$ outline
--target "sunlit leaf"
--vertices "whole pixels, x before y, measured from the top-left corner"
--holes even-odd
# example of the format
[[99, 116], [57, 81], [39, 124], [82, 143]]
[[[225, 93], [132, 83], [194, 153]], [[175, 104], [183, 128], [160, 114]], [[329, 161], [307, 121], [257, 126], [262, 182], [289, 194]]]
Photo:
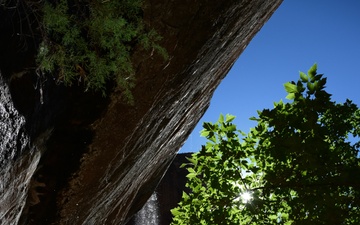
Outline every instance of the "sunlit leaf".
[[197, 159], [194, 157], [188, 158], [190, 157], [185, 157], [186, 159], [194, 165], [197, 165]]
[[232, 132], [236, 130], [236, 126], [235, 125], [231, 125], [227, 127], [227, 130], [230, 132]]
[[219, 123], [223, 123], [224, 122], [224, 118], [223, 114], [220, 114], [219, 119], [218, 118]]
[[226, 117], [226, 122], [229, 123], [233, 121], [236, 117], [233, 115], [227, 114]]
[[175, 208], [170, 210], [173, 216], [178, 216], [180, 213], [178, 208]]
[[182, 196], [183, 200], [184, 198], [185, 200], [189, 198], [189, 195], [185, 192], [183, 190]]
[[195, 177], [198, 175], [195, 173], [189, 173], [185, 176], [190, 179]]
[[291, 93], [296, 93], [298, 92], [297, 87], [296, 85], [289, 82], [287, 83], [284, 84], [284, 85], [286, 92]]
[[300, 73], [300, 77], [303, 83], [304, 81], [304, 83], [307, 82], [308, 82], [308, 77], [305, 73], [301, 72]]
[[286, 99], [293, 100], [295, 98], [295, 94], [293, 93], [289, 93], [286, 97]]
[[313, 82], [316, 74], [317, 72], [317, 64], [315, 63], [308, 71], [308, 75], [310, 79], [311, 82]]
[[200, 135], [201, 137], [205, 137], [209, 136], [210, 132], [210, 131], [204, 129], [200, 131]]
[[258, 121], [260, 119], [258, 118], [253, 116], [249, 118], [249, 120]]

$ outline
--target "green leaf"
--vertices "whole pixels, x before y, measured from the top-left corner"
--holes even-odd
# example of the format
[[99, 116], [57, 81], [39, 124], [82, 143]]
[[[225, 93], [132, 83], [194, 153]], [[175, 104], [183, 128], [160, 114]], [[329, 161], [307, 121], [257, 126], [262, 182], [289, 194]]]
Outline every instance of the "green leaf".
[[309, 89], [309, 94], [313, 94], [315, 91], [315, 84], [308, 82], [307, 85], [308, 91]]
[[190, 173], [185, 176], [190, 179], [195, 177], [198, 175], [195, 173]]
[[200, 131], [200, 135], [201, 137], [205, 137], [209, 136], [210, 133], [211, 132], [205, 129], [204, 129]]
[[304, 81], [304, 83], [307, 82], [308, 82], [308, 77], [305, 73], [301, 72], [300, 73], [300, 77], [303, 83]]
[[286, 99], [293, 100], [295, 98], [295, 94], [293, 93], [289, 93], [286, 97]]
[[327, 81], [327, 78], [323, 78], [319, 80], [320, 89], [323, 89], [324, 88]]
[[236, 117], [233, 115], [227, 114], [226, 117], [226, 122], [228, 123], [233, 121]]
[[254, 121], [259, 121], [259, 118], [253, 116], [248, 119]]
[[280, 102], [276, 102], [272, 103], [274, 104], [274, 107], [278, 107], [278, 106], [282, 107], [284, 104], [282, 100], [278, 101]]
[[185, 158], [194, 165], [197, 165], [197, 159], [193, 157], [192, 158], [186, 157]]
[[196, 173], [194, 169], [190, 167], [191, 168], [188, 168], [189, 173]]
[[236, 125], [233, 124], [227, 127], [227, 131], [232, 132], [234, 132], [236, 129]]
[[179, 210], [179, 208], [175, 208], [170, 210], [173, 216], [175, 216], [175, 217], [180, 215], [181, 213]]
[[314, 80], [317, 81], [321, 80], [321, 79], [323, 75], [324, 74], [317, 74], [316, 76], [315, 74]]
[[298, 92], [297, 87], [296, 85], [289, 82], [288, 82], [284, 84], [285, 89], [287, 93], [296, 93]]
[[277, 215], [269, 215], [269, 219], [272, 220], [276, 220], [277, 219]]
[[189, 198], [189, 195], [185, 192], [183, 190], [182, 197], [184, 200], [185, 200]]
[[209, 131], [215, 130], [214, 129], [214, 125], [213, 124], [208, 122], [204, 122], [203, 124], [203, 128]]
[[308, 71], [308, 75], [311, 81], [313, 82], [313, 78], [314, 79], [317, 72], [317, 64], [315, 63]]
[[219, 119], [218, 118], [219, 123], [223, 123], [224, 122], [224, 118], [223, 114], [220, 114]]

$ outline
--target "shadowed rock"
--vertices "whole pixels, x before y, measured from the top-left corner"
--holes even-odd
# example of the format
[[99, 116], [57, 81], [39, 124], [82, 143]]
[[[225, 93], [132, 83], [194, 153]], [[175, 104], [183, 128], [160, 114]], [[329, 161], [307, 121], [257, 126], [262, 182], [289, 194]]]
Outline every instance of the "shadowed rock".
[[[191, 157], [191, 153], [184, 153], [177, 155], [169, 167], [161, 181], [157, 187], [153, 195], [147, 202], [143, 208], [138, 212], [135, 215], [126, 225], [135, 225], [146, 224], [151, 217], [157, 216], [157, 225], [169, 225], [172, 221], [172, 215], [170, 210], [176, 207], [181, 200], [183, 191], [190, 192], [190, 189], [185, 187], [187, 180], [186, 176], [188, 172], [186, 168], [181, 168], [181, 165], [190, 162], [186, 159]], [[156, 208], [156, 215], [146, 216], [148, 214], [154, 213], [145, 206], [149, 205], [154, 204], [153, 196], [156, 196], [156, 200], [155, 204]], [[147, 224], [153, 224], [152, 222]]]
[[134, 107], [125, 107], [116, 92], [112, 95], [112, 99], [105, 115], [94, 124], [95, 136], [89, 152], [83, 159], [81, 167], [72, 181], [70, 187], [63, 192], [64, 203], [60, 205], [61, 211], [60, 224], [122, 224], [145, 203], [180, 147], [208, 107], [212, 94], [251, 39], [272, 14], [281, 1], [227, 1], [149, 1], [145, 13], [145, 20], [159, 32], [163, 39], [162, 45], [168, 50], [169, 60], [165, 62], [158, 56], [145, 55], [141, 52], [134, 53], [134, 61], [137, 66], [137, 85], [134, 91], [136, 101]]
[[[157, 31], [163, 38], [160, 44], [166, 48], [170, 58], [164, 61], [160, 56], [139, 49], [135, 51], [132, 58], [136, 72], [136, 86], [133, 90], [135, 101], [133, 106], [124, 104], [119, 90], [114, 89], [107, 99], [102, 99], [89, 93], [83, 94], [75, 88], [65, 89], [56, 87], [46, 89], [46, 84], [52, 84], [51, 80], [44, 81], [44, 93], [45, 105], [27, 103], [26, 95], [17, 87], [28, 84], [17, 80], [11, 82], [14, 101], [27, 120], [27, 129], [36, 134], [41, 131], [31, 131], [34, 123], [38, 129], [48, 129], [42, 124], [41, 116], [35, 113], [40, 110], [45, 116], [48, 107], [57, 113], [57, 117], [52, 117], [54, 130], [40, 163], [41, 167], [35, 176], [48, 188], [39, 197], [40, 203], [28, 210], [28, 224], [125, 224], [134, 213], [139, 210], [150, 196], [182, 145], [208, 107], [214, 91], [246, 46], [280, 4], [282, 0], [223, 0], [219, 1], [207, 0], [147, 0], [144, 15], [146, 23]], [[37, 78], [35, 73], [26, 77]], [[28, 110], [35, 105], [37, 110]], [[52, 98], [45, 95], [52, 92]], [[55, 106], [49, 103], [60, 102]], [[7, 74], [12, 72], [7, 67]]]

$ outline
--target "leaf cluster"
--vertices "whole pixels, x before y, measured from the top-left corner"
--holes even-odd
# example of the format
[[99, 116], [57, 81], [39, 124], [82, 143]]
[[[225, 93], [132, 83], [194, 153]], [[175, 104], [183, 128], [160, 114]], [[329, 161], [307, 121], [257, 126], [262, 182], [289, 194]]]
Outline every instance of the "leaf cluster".
[[299, 101], [312, 96], [319, 99], [330, 101], [330, 96], [332, 96], [325, 91], [324, 90], [327, 78], [322, 78], [324, 74], [317, 74], [317, 64], [314, 64], [308, 71], [308, 73], [300, 72], [300, 78], [297, 83], [293, 82], [289, 82], [283, 85], [288, 94], [286, 97], [287, 99]]
[[[342, 224], [359, 224], [360, 212], [360, 166], [359, 151], [360, 109], [348, 99], [342, 105], [330, 100], [330, 95], [324, 90], [326, 81], [322, 74], [316, 74], [316, 64], [310, 68], [307, 74], [300, 72], [299, 82], [289, 82], [284, 85], [291, 102], [285, 104], [281, 101], [274, 104], [274, 108], [258, 111], [258, 117], [250, 118], [258, 123], [247, 135], [236, 129], [235, 125], [230, 122], [234, 116], [220, 117], [217, 123], [204, 123], [202, 134], [209, 140], [190, 160], [187, 186], [193, 191], [189, 194], [185, 194], [181, 203], [172, 212], [174, 216], [174, 224]], [[245, 191], [252, 194], [252, 200], [246, 203], [239, 201], [239, 195]]]
[[276, 103], [274, 109], [260, 111], [258, 120], [259, 126], [266, 127], [263, 134], [257, 138], [263, 140], [254, 150], [254, 154], [258, 158], [257, 163], [259, 167], [264, 168], [264, 179], [267, 183], [262, 187], [264, 202], [272, 196], [273, 200], [262, 206], [261, 211], [272, 208], [288, 217], [287, 221], [291, 221], [297, 224], [358, 224], [359, 213], [355, 216], [354, 211], [358, 211], [360, 202], [356, 200], [360, 193], [360, 185], [359, 178], [355, 182], [354, 177], [360, 178], [359, 144], [358, 146], [359, 136], [360, 120], [358, 107], [349, 100], [342, 104], [338, 104], [330, 99], [330, 95], [324, 90], [326, 81], [322, 74], [316, 74], [316, 64], [310, 68], [307, 75], [300, 71], [300, 79], [297, 83], [291, 82], [285, 84], [285, 89], [288, 93], [288, 98], [294, 101], [286, 104], [282, 102]]
[[156, 43], [160, 40], [159, 35], [153, 30], [147, 30], [143, 22], [142, 15], [142, 0], [122, 0], [116, 1], [112, 0], [108, 1], [92, 0], [77, 1], [69, 0], [58, 0], [54, 2], [45, 1], [43, 10], [44, 14], [43, 18], [44, 38], [40, 46], [37, 60], [41, 71], [49, 73], [55, 73], [58, 81], [70, 86], [77, 82], [85, 85], [86, 90], [90, 90], [101, 91], [104, 95], [107, 81], [115, 81], [123, 92], [128, 101], [132, 101], [131, 89], [134, 85], [135, 80], [133, 67], [131, 61], [131, 55], [133, 50], [136, 45], [140, 45], [147, 50], [154, 49], [166, 58], [166, 51]]
[[242, 202], [239, 196], [254, 186], [253, 185], [251, 177], [252, 171], [258, 169], [247, 158], [243, 149], [247, 147], [241, 144], [239, 137], [243, 135], [232, 122], [235, 117], [231, 115], [220, 115], [218, 122], [214, 123], [204, 123], [201, 135], [207, 138], [208, 142], [203, 146], [199, 152], [193, 154], [186, 165], [189, 172], [187, 176], [188, 180], [186, 186], [192, 190], [191, 193], [183, 193], [183, 199], [177, 208], [173, 209], [174, 220], [172, 224], [240, 224], [240, 219], [239, 214], [244, 207], [246, 203]]

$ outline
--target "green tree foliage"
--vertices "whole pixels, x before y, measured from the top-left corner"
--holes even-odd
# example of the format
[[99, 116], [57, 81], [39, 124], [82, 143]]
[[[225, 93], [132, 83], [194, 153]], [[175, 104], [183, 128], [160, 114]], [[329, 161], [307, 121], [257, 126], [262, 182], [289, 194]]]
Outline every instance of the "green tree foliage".
[[58, 81], [62, 82], [66, 85], [71, 85], [78, 82], [84, 82], [86, 89], [99, 90], [104, 93], [106, 82], [110, 80], [115, 80], [128, 100], [132, 99], [131, 89], [134, 84], [134, 72], [130, 58], [134, 47], [138, 44], [147, 50], [155, 50], [166, 58], [166, 53], [164, 49], [157, 44], [160, 38], [154, 30], [147, 30], [143, 22], [142, 15], [142, 0], [86, 0], [82, 1], [72, 0], [59, 0], [55, 1], [45, 1], [43, 12], [44, 12], [43, 26], [44, 28], [44, 39], [39, 48], [38, 59], [39, 67], [41, 71], [51, 73], [56, 73]]
[[[316, 63], [307, 74], [300, 72], [300, 81], [285, 83], [285, 88], [291, 101], [287, 103], [281, 101], [274, 104], [274, 108], [258, 111], [258, 117], [251, 118], [259, 123], [246, 135], [237, 129], [231, 122], [235, 116], [227, 115], [225, 119], [222, 115], [216, 123], [204, 123], [204, 128], [201, 134], [209, 140], [198, 152], [193, 154], [187, 165], [189, 172], [187, 186], [191, 189], [191, 193], [183, 193], [183, 198], [178, 207], [172, 210], [174, 217], [173, 224], [250, 224], [254, 225], [269, 224], [336, 224], [360, 224], [360, 162], [359, 158], [360, 110], [348, 99], [342, 105], [330, 100], [331, 95], [324, 90], [326, 81], [322, 74], [317, 74]], [[252, 197], [249, 202], [249, 193]]]

